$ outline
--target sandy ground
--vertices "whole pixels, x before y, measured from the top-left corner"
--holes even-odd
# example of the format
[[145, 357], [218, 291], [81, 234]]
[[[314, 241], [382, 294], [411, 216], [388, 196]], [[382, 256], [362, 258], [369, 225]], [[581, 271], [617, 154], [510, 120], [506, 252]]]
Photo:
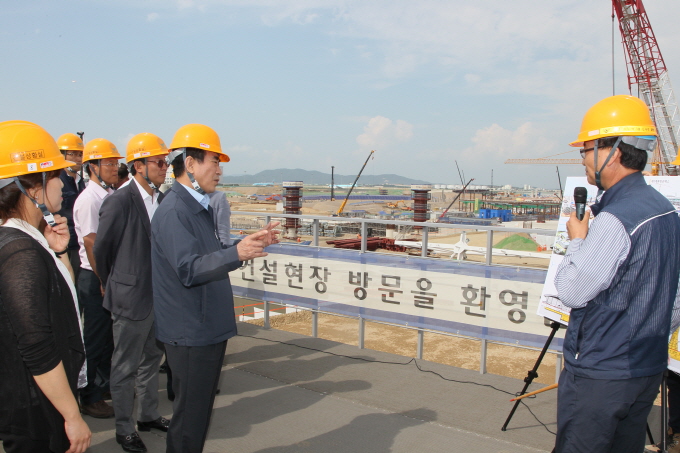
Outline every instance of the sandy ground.
[[[423, 357], [426, 360], [472, 370], [479, 370], [481, 354], [480, 341], [426, 332], [424, 336]], [[413, 330], [371, 322], [366, 322], [364, 342], [366, 348], [415, 358], [417, 352], [417, 332]], [[487, 372], [494, 374], [521, 379], [525, 378], [528, 371], [532, 369], [539, 354], [539, 351], [489, 343], [487, 354]], [[351, 345], [358, 345], [358, 320], [325, 314], [319, 314], [318, 327], [318, 337]], [[272, 328], [311, 336], [311, 313], [307, 311], [269, 317]], [[547, 354], [538, 370], [539, 376], [534, 382], [546, 384], [555, 383], [555, 354]], [[262, 326], [264, 321], [260, 319], [248, 322]]]

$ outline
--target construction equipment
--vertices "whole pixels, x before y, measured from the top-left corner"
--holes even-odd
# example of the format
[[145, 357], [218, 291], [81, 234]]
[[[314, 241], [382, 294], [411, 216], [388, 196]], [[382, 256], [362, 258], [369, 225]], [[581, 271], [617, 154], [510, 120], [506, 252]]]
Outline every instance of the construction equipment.
[[390, 202], [386, 203], [386, 206], [390, 208], [396, 209], [400, 208], [399, 207], [400, 202], [402, 205], [402, 209], [404, 210], [411, 211], [413, 210], [411, 206], [407, 205], [403, 200], [399, 200], [391, 204]]
[[465, 191], [465, 190], [468, 186], [474, 179], [475, 178], [471, 178], [449, 205], [443, 212], [437, 220], [438, 223], [442, 218], [444, 218], [447, 213], [453, 205], [460, 197]]
[[[617, 18], [624, 48], [629, 91], [632, 95], [633, 85], [637, 85], [638, 95], [649, 108], [658, 132], [658, 147], [653, 154], [650, 162], [653, 174], [666, 173], [670, 175], [678, 175], [678, 170], [675, 158], [678, 151], [678, 137], [680, 137], [680, 112], [670, 80], [669, 74], [644, 6], [642, 0], [612, 0], [613, 8]], [[507, 159], [505, 164], [581, 164], [581, 159], [555, 159], [540, 158], [536, 159]]]
[[678, 148], [678, 137], [680, 133], [680, 113], [665, 63], [644, 7], [642, 0], [612, 0], [618, 21], [625, 52], [629, 91], [632, 95], [632, 86], [636, 84], [640, 96], [649, 108], [657, 128], [659, 147], [652, 160], [653, 170], [656, 163], [670, 175], [677, 175], [677, 167], [673, 164]]
[[341, 215], [349, 198], [349, 197], [353, 190], [365, 167], [375, 151], [376, 150], [371, 150], [369, 154], [360, 171], [354, 181], [347, 194], [340, 207], [336, 213], [335, 216]]

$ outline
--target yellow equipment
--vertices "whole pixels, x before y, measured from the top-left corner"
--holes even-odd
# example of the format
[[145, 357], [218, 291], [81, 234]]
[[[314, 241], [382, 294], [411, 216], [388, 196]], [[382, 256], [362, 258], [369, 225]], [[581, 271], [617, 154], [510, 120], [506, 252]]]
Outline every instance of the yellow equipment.
[[6, 179], [22, 175], [63, 169], [76, 164], [65, 159], [51, 135], [41, 127], [36, 124], [24, 121], [7, 121], [0, 123], [0, 179]]
[[101, 138], [96, 138], [89, 141], [85, 146], [83, 152], [83, 163], [93, 160], [97, 160], [111, 158], [121, 159], [123, 158], [119, 153], [115, 145], [111, 141]]
[[337, 216], [341, 215], [349, 198], [349, 197], [362, 173], [367, 163], [372, 156], [375, 151], [371, 150], [369, 154], [360, 171], [354, 181], [351, 187], [342, 203], [340, 207], [336, 213], [335, 216]]
[[17, 176], [35, 173], [42, 173], [42, 188], [46, 188], [47, 183], [46, 172], [64, 169], [76, 164], [65, 159], [51, 135], [41, 127], [33, 123], [22, 121], [8, 121], [0, 123], [0, 189], [13, 183], [18, 187], [22, 194], [29, 198], [42, 213], [44, 219], [52, 227], [56, 226], [55, 220], [43, 201], [42, 203], [28, 194]]
[[175, 134], [170, 146], [171, 150], [182, 148], [196, 148], [214, 152], [220, 154], [220, 162], [230, 162], [229, 156], [222, 151], [220, 140], [218, 134], [210, 127], [200, 124], [188, 124], [180, 128]]
[[60, 150], [83, 151], [85, 147], [81, 138], [75, 134], [71, 133], [66, 133], [57, 138], [57, 144]]
[[126, 150], [126, 158], [128, 162], [138, 159], [159, 155], [163, 155], [168, 154], [168, 148], [162, 139], [155, 135], [150, 133], [141, 133], [136, 135], [128, 142]]
[[650, 116], [649, 109], [645, 103], [637, 97], [626, 95], [616, 95], [604, 99], [595, 104], [586, 112], [576, 141], [569, 143], [575, 147], [583, 147], [584, 142], [606, 137], [625, 136], [657, 136], [656, 128]]

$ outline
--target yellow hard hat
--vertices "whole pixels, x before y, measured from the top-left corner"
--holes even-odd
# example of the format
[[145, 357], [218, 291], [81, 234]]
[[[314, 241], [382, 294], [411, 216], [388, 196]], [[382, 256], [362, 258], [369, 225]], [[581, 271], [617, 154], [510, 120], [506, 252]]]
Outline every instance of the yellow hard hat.
[[96, 138], [91, 140], [85, 145], [83, 153], [83, 163], [93, 160], [96, 160], [110, 158], [122, 159], [123, 158], [119, 153], [115, 145], [111, 141], [101, 138]]
[[617, 95], [603, 99], [591, 107], [585, 114], [577, 140], [569, 144], [575, 147], [582, 147], [584, 142], [605, 137], [628, 136], [657, 136], [657, 130], [650, 116], [649, 109], [645, 103], [637, 97], [626, 95]]
[[155, 135], [150, 133], [140, 133], [131, 138], [127, 145], [126, 152], [126, 158], [128, 162], [138, 159], [159, 155], [164, 155], [169, 153], [168, 148], [162, 139]]
[[219, 136], [212, 128], [201, 124], [189, 124], [180, 128], [175, 134], [170, 146], [171, 151], [180, 148], [196, 148], [214, 152], [220, 154], [220, 162], [230, 162], [229, 156], [222, 151]]
[[53, 137], [44, 129], [36, 124], [25, 121], [7, 121], [0, 123], [0, 179], [4, 179], [28, 174], [58, 170], [74, 165], [74, 162], [67, 161], [59, 150]]
[[58, 138], [57, 144], [60, 150], [84, 151], [84, 146], [83, 142], [81, 138], [75, 134], [71, 133], [65, 133]]
[[671, 165], [676, 165], [676, 166], [680, 165], [680, 148], [679, 146], [678, 152], [676, 156], [676, 158], [672, 163], [671, 161]]

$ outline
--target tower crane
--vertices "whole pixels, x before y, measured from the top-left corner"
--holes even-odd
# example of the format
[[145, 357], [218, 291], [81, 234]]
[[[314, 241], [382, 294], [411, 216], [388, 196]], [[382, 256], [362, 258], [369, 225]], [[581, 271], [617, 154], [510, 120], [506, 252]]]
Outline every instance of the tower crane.
[[680, 132], [680, 114], [670, 80], [668, 71], [644, 7], [642, 0], [612, 0], [614, 10], [618, 19], [625, 52], [627, 71], [628, 87], [632, 94], [632, 85], [637, 85], [640, 96], [649, 107], [657, 128], [660, 159], [653, 159], [664, 164], [666, 172], [670, 175], [677, 175], [677, 167], [668, 164], [675, 159], [678, 148], [678, 139]]
[[[658, 138], [658, 147], [652, 159], [652, 170], [653, 174], [661, 170], [670, 175], [678, 175], [678, 168], [670, 164], [676, 157], [680, 135], [680, 111], [670, 81], [669, 74], [644, 6], [642, 0], [612, 0], [613, 8], [618, 20], [623, 44], [626, 63], [628, 88], [632, 95], [633, 85], [637, 86], [639, 96], [648, 106], [657, 128]], [[538, 158], [534, 159], [507, 159], [505, 164], [580, 164], [582, 159], [559, 159]]]

